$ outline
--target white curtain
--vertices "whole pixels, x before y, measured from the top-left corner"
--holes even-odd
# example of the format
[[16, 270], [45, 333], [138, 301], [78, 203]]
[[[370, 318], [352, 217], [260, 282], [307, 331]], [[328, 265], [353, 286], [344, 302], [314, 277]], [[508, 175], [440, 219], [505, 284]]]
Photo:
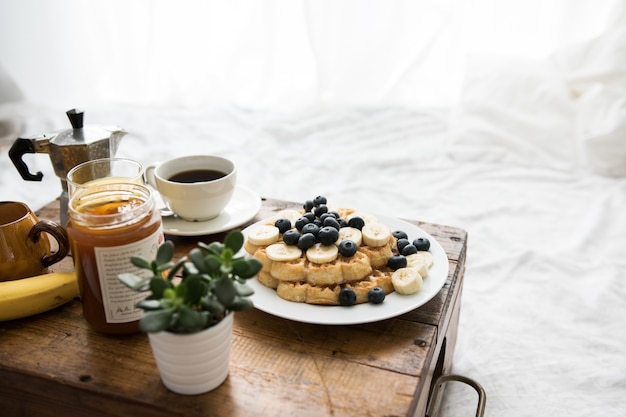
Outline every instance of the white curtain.
[[319, 105], [382, 106], [448, 106], [457, 100], [468, 57], [477, 55], [542, 60], [559, 48], [596, 37], [623, 17], [621, 0], [223, 0], [121, 0], [99, 1], [69, 0], [0, 0], [0, 64], [28, 99], [65, 108], [100, 102], [140, 105], [198, 107], [226, 104], [247, 108], [287, 110]]

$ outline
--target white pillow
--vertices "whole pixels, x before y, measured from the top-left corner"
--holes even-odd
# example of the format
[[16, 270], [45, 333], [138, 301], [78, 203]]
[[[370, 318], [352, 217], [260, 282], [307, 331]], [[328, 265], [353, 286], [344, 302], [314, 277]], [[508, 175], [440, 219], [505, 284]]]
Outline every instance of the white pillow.
[[618, 25], [613, 29], [589, 41], [570, 46], [555, 53], [552, 59], [568, 82], [577, 109], [581, 148], [584, 160], [592, 172], [602, 175], [619, 177], [626, 176], [626, 26]]
[[626, 86], [621, 88], [599, 84], [589, 88], [578, 100], [579, 120], [582, 148], [586, 162], [594, 173], [607, 176], [620, 177], [626, 176]]

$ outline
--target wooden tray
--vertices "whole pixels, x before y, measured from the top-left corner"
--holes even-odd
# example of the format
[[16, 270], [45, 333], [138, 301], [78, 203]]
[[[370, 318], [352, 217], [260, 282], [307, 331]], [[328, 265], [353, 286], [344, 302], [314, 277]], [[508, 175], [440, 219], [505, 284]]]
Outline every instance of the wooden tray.
[[[275, 317], [255, 309], [236, 313], [229, 376], [223, 385], [210, 393], [188, 397], [171, 393], [162, 385], [146, 336], [142, 334], [123, 337], [104, 336], [89, 329], [83, 318], [79, 300], [75, 300], [55, 310], [33, 317], [0, 323], [0, 408], [6, 416], [56, 416], [61, 415], [100, 416], [348, 416], [424, 416], [433, 377], [450, 371], [457, 329], [466, 250], [467, 233], [457, 228], [412, 221], [436, 238], [446, 252], [449, 262], [449, 277], [442, 290], [430, 301], [421, 307], [398, 317], [373, 323], [346, 326], [306, 324]], [[224, 236], [216, 235], [197, 237], [166, 236], [174, 242], [181, 256], [199, 241], [213, 241]], [[270, 216], [280, 209], [299, 207], [295, 203], [264, 199], [262, 209], [251, 223]], [[40, 218], [59, 220], [59, 203], [55, 200], [37, 213]], [[72, 261], [70, 257], [55, 267], [60, 270], [72, 270]]]

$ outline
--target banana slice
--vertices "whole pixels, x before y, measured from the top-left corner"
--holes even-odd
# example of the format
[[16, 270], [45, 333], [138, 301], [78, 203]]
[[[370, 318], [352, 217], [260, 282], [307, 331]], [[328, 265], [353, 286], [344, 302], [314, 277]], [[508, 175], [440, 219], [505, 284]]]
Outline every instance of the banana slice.
[[347, 219], [348, 221], [353, 217], [360, 217], [364, 220], [366, 224], [369, 223], [378, 223], [378, 218], [372, 214], [363, 212], [356, 211], [348, 215]]
[[423, 282], [422, 278], [415, 268], [401, 268], [393, 272], [391, 281], [394, 288], [397, 293], [403, 295], [409, 295], [417, 293], [421, 289]]
[[266, 249], [266, 254], [269, 259], [273, 261], [289, 261], [297, 259], [301, 257], [302, 252], [297, 246], [287, 245], [281, 242], [269, 245]]
[[334, 261], [338, 256], [338, 247], [332, 244], [330, 245], [322, 245], [321, 243], [317, 243], [306, 251], [306, 256], [309, 261], [315, 263], [319, 264], [328, 263]]
[[280, 233], [278, 228], [272, 225], [261, 225], [251, 230], [248, 235], [248, 239], [251, 244], [259, 246], [263, 246], [270, 245], [278, 241]]
[[391, 236], [391, 232], [389, 228], [385, 225], [381, 223], [375, 222], [373, 223], [366, 223], [361, 231], [362, 233], [363, 242], [368, 246], [373, 247], [380, 247], [386, 245], [389, 241]]
[[289, 219], [292, 225], [295, 225], [296, 220], [298, 220], [302, 215], [300, 211], [293, 209], [286, 209], [279, 211], [274, 217], [275, 220], [282, 218], [284, 218]]
[[[434, 258], [432, 254], [428, 251], [418, 251], [415, 255], [419, 258], [423, 259], [426, 264], [428, 268], [431, 268], [434, 262]], [[426, 275], [421, 275], [424, 276]]]
[[427, 277], [429, 268], [426, 260], [424, 256], [419, 255], [416, 253], [406, 256], [407, 264], [406, 268], [412, 268], [417, 270], [421, 277]]
[[339, 229], [339, 236], [336, 242], [336, 246], [344, 240], [351, 240], [355, 242], [357, 246], [362, 246], [362, 233], [359, 229], [351, 227], [343, 227]]

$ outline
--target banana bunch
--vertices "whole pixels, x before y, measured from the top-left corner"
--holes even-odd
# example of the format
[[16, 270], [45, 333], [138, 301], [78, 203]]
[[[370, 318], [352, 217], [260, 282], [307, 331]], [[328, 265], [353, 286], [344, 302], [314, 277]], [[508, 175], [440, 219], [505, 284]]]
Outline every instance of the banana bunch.
[[48, 311], [65, 303], [78, 296], [79, 290], [75, 272], [65, 273], [55, 272], [32, 277], [9, 281], [0, 282], [0, 322], [29, 316]]

